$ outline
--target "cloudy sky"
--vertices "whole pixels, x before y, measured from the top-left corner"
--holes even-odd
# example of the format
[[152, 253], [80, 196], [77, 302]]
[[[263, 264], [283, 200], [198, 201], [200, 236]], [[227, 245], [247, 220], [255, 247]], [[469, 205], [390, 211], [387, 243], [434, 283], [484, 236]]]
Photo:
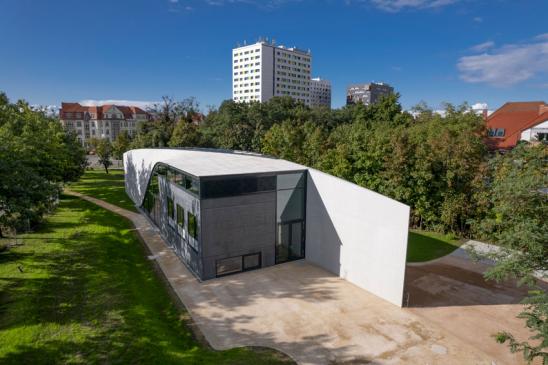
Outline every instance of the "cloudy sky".
[[487, 103], [492, 110], [508, 100], [548, 100], [548, 0], [187, 0], [77, 0], [1, 0], [0, 5], [0, 34], [4, 35], [0, 52], [0, 89], [12, 99], [25, 98], [32, 104], [57, 105], [64, 101], [124, 100], [146, 102], [157, 100], [164, 94], [177, 98], [195, 96], [204, 108], [231, 97], [231, 49], [237, 44], [252, 43], [262, 36], [276, 39], [277, 43], [311, 50], [313, 55], [313, 75], [331, 80], [333, 85], [333, 107], [344, 105], [346, 87], [349, 83], [380, 81], [391, 83], [400, 94], [403, 105], [408, 108], [423, 100], [436, 109], [443, 102]]

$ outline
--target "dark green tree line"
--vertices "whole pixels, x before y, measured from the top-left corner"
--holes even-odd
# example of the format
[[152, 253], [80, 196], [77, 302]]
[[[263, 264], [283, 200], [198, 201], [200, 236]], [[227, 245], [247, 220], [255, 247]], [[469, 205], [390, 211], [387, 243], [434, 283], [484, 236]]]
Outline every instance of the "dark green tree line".
[[44, 214], [48, 213], [55, 205], [63, 183], [76, 180], [83, 174], [86, 164], [85, 152], [75, 135], [65, 132], [57, 119], [47, 116], [42, 112], [33, 110], [26, 102], [22, 101], [11, 103], [5, 94], [0, 93], [0, 237], [6, 231], [14, 229], [25, 229], [31, 227], [40, 221]]

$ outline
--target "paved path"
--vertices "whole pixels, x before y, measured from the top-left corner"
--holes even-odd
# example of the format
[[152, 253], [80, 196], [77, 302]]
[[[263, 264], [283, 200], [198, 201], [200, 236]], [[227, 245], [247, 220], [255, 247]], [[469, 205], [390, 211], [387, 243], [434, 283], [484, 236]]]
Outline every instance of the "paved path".
[[[172, 250], [168, 248], [157, 231], [143, 215], [131, 212], [97, 199], [72, 192], [68, 192], [121, 215], [131, 220], [173, 289], [184, 304], [202, 333], [214, 349], [225, 349], [242, 346], [264, 346], [279, 350], [289, 355], [300, 364], [335, 364], [342, 363], [363, 364], [512, 364], [520, 362], [507, 361], [508, 357], [486, 351], [444, 329], [444, 324], [413, 313], [411, 309], [401, 309], [373, 295], [326, 271], [302, 260], [244, 273], [211, 280], [201, 283], [188, 271]], [[499, 354], [508, 353], [505, 347], [499, 346]], [[474, 334], [474, 328], [468, 334]]]

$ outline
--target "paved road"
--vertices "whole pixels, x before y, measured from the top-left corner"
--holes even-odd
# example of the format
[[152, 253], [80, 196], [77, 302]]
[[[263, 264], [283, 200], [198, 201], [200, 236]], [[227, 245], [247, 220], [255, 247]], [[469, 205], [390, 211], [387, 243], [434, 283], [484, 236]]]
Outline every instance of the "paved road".
[[[508, 357], [505, 347], [491, 343], [497, 351], [484, 351], [484, 338], [476, 342], [463, 338], [462, 334], [446, 328], [455, 319], [450, 316], [438, 317], [420, 312], [420, 307], [401, 309], [305, 261], [298, 261], [199, 283], [165, 244], [156, 229], [143, 216], [93, 198], [74, 194], [130, 219], [145, 242], [169, 283], [189, 311], [195, 323], [214, 349], [225, 349], [241, 346], [264, 346], [274, 348], [288, 354], [300, 364], [350, 363], [357, 364], [519, 364], [519, 359]], [[412, 273], [410, 281], [412, 286], [423, 289], [422, 284], [431, 285], [430, 281], [421, 284], [419, 276]], [[468, 328], [468, 337], [477, 337], [476, 328]], [[486, 312], [497, 311], [496, 305], [483, 308]], [[428, 268], [422, 271], [429, 279]]]

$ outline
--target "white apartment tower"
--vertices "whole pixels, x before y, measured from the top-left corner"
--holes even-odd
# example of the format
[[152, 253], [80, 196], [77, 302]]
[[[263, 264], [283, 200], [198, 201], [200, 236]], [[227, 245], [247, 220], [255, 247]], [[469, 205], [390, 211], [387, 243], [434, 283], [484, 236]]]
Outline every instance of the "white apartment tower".
[[259, 41], [255, 44], [239, 47], [232, 50], [233, 88], [233, 100], [237, 102], [267, 101], [274, 96], [288, 96], [303, 102], [307, 105], [311, 105], [310, 90], [311, 66], [311, 51], [305, 51], [294, 48], [288, 48], [263, 41]]
[[313, 107], [322, 106], [326, 106], [331, 108], [331, 85], [330, 81], [319, 78], [312, 78], [310, 81], [310, 105]]

